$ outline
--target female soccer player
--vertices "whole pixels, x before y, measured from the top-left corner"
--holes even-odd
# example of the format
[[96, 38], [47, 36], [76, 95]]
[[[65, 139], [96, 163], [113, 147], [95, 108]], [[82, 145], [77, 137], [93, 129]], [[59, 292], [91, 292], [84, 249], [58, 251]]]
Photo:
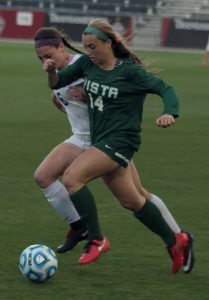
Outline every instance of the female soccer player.
[[[150, 229], [161, 236], [167, 245], [173, 261], [173, 272], [177, 272], [186, 260], [187, 254], [192, 252], [192, 237], [186, 233], [181, 233], [177, 224], [177, 230], [172, 230], [157, 207], [151, 201], [147, 201], [144, 196], [152, 198], [149, 193], [144, 190], [139, 181], [138, 191], [133, 179], [135, 170], [133, 163], [129, 163], [134, 153], [138, 148], [140, 143], [140, 137], [139, 132], [143, 102], [145, 97], [148, 92], [156, 93], [162, 96], [165, 106], [165, 113], [157, 119], [157, 124], [161, 127], [166, 127], [174, 124], [174, 116], [178, 116], [178, 100], [172, 88], [159, 79], [146, 72], [140, 65], [138, 58], [129, 51], [118, 38], [110, 25], [101, 21], [95, 21], [86, 28], [83, 37], [83, 42], [88, 54], [81, 57], [72, 65], [57, 74], [57, 68], [55, 60], [49, 58], [43, 61], [43, 67], [48, 73], [49, 83], [53, 90], [70, 84], [73, 80], [84, 77], [85, 81], [84, 87], [88, 95], [87, 99], [90, 111], [91, 141], [93, 145], [72, 162], [70, 166], [65, 170], [63, 179], [65, 185], [70, 193], [70, 197], [80, 214], [85, 214], [90, 221], [92, 213], [86, 204], [87, 201], [92, 201], [93, 197], [85, 184], [93, 178], [102, 176], [109, 187], [119, 200], [123, 206], [133, 211], [136, 217]], [[97, 258], [103, 251], [105, 244], [105, 239], [90, 239], [84, 252], [80, 259], [81, 264], [89, 263]], [[180, 247], [181, 251], [176, 250]]]
[[[53, 207], [71, 227], [67, 234], [64, 244], [57, 248], [57, 252], [62, 253], [73, 249], [77, 243], [87, 238], [91, 238], [91, 234], [101, 240], [102, 236], [97, 215], [96, 205], [93, 199], [88, 202], [89, 208], [92, 212], [92, 230], [89, 232], [83, 221], [82, 221], [69, 197], [69, 193], [59, 179], [63, 174], [65, 170], [78, 155], [90, 147], [89, 127], [89, 122], [87, 109], [87, 105], [82, 101], [77, 101], [75, 98], [83, 100], [83, 79], [78, 79], [68, 86], [62, 89], [54, 90], [52, 99], [56, 106], [67, 114], [72, 129], [73, 135], [62, 143], [56, 146], [47, 156], [35, 171], [34, 176], [36, 182], [41, 188], [43, 193], [52, 207]], [[80, 51], [72, 46], [68, 41], [68, 37], [64, 34], [54, 28], [48, 28], [42, 27], [37, 32], [34, 39], [36, 54], [42, 63], [49, 58], [53, 59], [56, 63], [56, 69], [61, 70], [66, 66], [71, 64], [78, 59], [80, 55]], [[71, 55], [66, 51], [65, 45], [77, 54]], [[106, 239], [106, 251], [109, 247], [109, 243]]]

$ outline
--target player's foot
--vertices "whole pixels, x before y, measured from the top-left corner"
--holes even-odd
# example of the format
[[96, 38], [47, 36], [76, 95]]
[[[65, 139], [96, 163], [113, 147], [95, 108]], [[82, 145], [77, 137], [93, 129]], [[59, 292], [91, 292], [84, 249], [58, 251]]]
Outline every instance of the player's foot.
[[85, 249], [83, 254], [82, 255], [79, 259], [79, 264], [89, 264], [97, 260], [101, 254], [106, 252], [109, 248], [110, 246], [109, 242], [104, 235], [103, 238], [100, 242], [100, 240], [93, 240], [87, 243], [84, 249]]
[[182, 269], [185, 273], [190, 273], [192, 271], [195, 261], [195, 257], [193, 251], [193, 243], [194, 239], [191, 233], [187, 232], [183, 232], [187, 235], [188, 239], [187, 243], [184, 249], [184, 258], [183, 262]]
[[184, 260], [184, 252], [188, 242], [189, 238], [187, 234], [182, 232], [183, 233], [176, 233], [175, 236], [176, 242], [174, 246], [167, 249], [172, 259], [173, 264], [172, 265], [172, 272], [174, 273], [178, 272], [181, 267], [183, 266]]
[[76, 230], [70, 229], [63, 244], [58, 247], [57, 250], [58, 253], [63, 253], [71, 250], [80, 242], [88, 238], [88, 231], [85, 229], [80, 230]]

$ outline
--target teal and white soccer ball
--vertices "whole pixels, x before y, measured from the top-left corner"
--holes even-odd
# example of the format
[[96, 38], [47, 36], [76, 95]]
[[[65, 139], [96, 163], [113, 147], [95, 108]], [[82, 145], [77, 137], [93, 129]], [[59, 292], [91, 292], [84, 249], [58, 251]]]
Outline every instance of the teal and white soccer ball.
[[20, 270], [24, 276], [26, 278], [31, 281], [36, 282], [43, 282], [54, 276], [58, 266], [58, 261], [56, 255], [52, 249], [44, 245], [38, 244], [34, 245], [32, 245], [28, 247], [21, 253], [20, 258], [19, 266]]

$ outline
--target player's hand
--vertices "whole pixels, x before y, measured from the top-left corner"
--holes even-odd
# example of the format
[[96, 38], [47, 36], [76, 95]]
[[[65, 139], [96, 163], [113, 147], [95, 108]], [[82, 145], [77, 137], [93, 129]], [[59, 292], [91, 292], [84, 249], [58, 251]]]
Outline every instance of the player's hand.
[[50, 59], [45, 59], [47, 60], [44, 60], [42, 67], [44, 71], [48, 72], [49, 73], [55, 73], [56, 71], [56, 64], [54, 60]]
[[74, 97], [76, 100], [85, 102], [86, 100], [86, 95], [84, 89], [80, 87], [72, 86], [73, 87], [69, 87], [68, 91], [70, 96]]
[[175, 121], [175, 118], [171, 115], [167, 114], [163, 114], [165, 115], [162, 115], [156, 119], [156, 122], [157, 126], [161, 127], [162, 128], [166, 128], [172, 125], [174, 125]]

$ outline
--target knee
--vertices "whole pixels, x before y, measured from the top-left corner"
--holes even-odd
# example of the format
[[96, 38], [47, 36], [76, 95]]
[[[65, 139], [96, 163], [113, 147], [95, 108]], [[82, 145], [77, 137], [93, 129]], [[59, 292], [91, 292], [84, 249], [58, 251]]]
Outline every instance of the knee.
[[39, 168], [38, 167], [35, 171], [33, 176], [34, 180], [37, 184], [39, 186], [42, 188], [44, 188], [48, 186], [50, 184], [47, 181], [47, 179], [45, 175], [41, 172]]
[[83, 184], [76, 173], [71, 170], [67, 170], [63, 175], [62, 181], [64, 186], [65, 186], [69, 193], [72, 193], [77, 191], [84, 186], [83, 185]]
[[133, 211], [133, 212], [138, 211], [142, 208], [145, 202], [145, 198], [142, 196], [140, 197], [135, 198], [137, 199], [131, 199], [131, 198], [127, 200], [128, 199], [123, 200], [122, 202], [120, 201], [121, 206], [126, 209]]
[[122, 201], [124, 202], [120, 203], [123, 208], [127, 209], [132, 211], [133, 209], [132, 204], [129, 202]]

